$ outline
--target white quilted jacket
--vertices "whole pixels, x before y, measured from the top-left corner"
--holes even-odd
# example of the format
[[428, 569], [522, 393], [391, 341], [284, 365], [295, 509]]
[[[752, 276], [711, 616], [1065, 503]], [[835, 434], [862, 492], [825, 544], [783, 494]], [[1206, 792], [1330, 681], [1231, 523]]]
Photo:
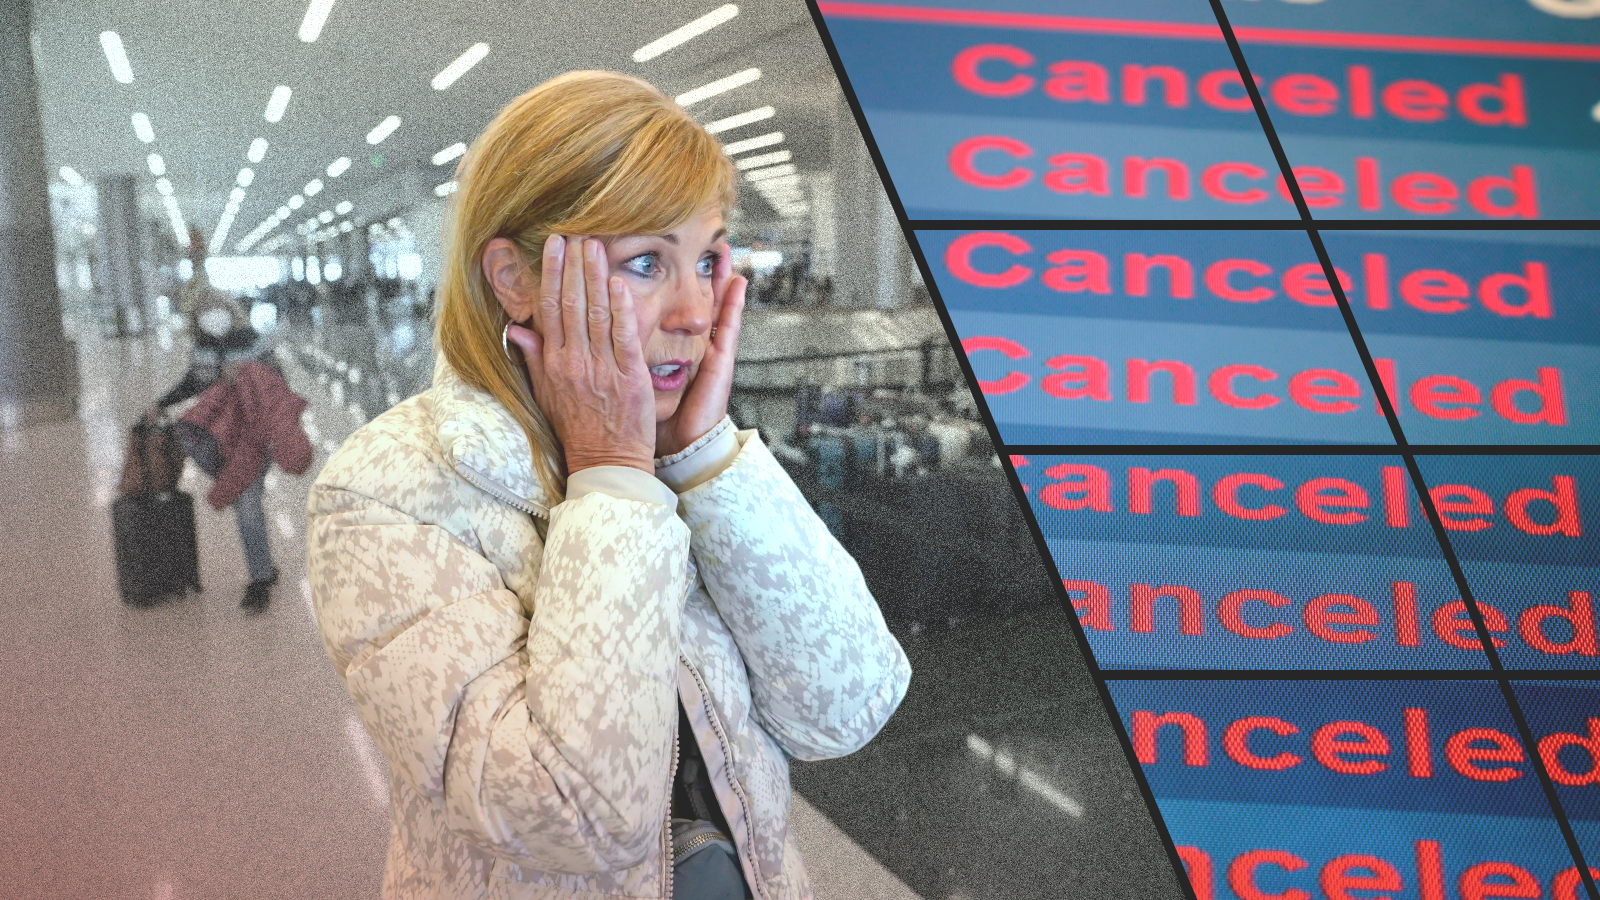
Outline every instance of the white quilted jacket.
[[722, 473], [678, 496], [677, 508], [592, 491], [562, 503], [544, 493], [533, 473], [527, 438], [497, 400], [466, 385], [441, 361], [431, 389], [398, 405], [357, 431], [324, 467], [309, 496], [309, 577], [322, 639], [368, 730], [388, 760], [391, 776], [392, 834], [382, 896], [391, 900], [671, 897], [667, 821], [681, 695], [734, 837], [747, 880], [761, 900], [796, 900], [812, 896], [787, 819], [790, 800], [788, 758], [819, 759], [850, 754], [876, 735], [904, 696], [911, 670], [852, 561], [753, 432], [740, 432], [738, 454]]

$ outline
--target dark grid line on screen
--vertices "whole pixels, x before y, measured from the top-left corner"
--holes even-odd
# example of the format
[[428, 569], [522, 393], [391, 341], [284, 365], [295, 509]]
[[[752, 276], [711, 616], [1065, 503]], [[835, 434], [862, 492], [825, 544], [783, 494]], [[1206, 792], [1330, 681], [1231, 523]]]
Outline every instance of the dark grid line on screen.
[[[1481, 671], [1405, 670], [1401, 671], [1302, 670], [1275, 672], [1269, 670], [1102, 670], [1062, 583], [1051, 581], [1185, 896], [1194, 897], [1194, 891], [1107, 686], [1107, 680], [1161, 680], [1175, 677], [1226, 681], [1299, 680], [1371, 681], [1387, 678], [1414, 681], [1445, 678], [1498, 682], [1517, 728], [1520, 740], [1538, 775], [1542, 789], [1591, 898], [1600, 896], [1509, 681], [1512, 676], [1588, 680], [1600, 673], [1548, 673], [1505, 670], [1495, 652], [1481, 611], [1473, 598], [1414, 457], [1428, 454], [1528, 455], [1528, 447], [1409, 445], [1318, 230], [1416, 230], [1417, 223], [1363, 220], [1314, 220], [1219, 0], [1209, 1], [1302, 223], [1302, 228], [1286, 228], [1284, 222], [1194, 220], [910, 220], [816, 0], [807, 0], [819, 34], [951, 346], [962, 345], [913, 228], [1051, 230], [1069, 223], [1101, 230], [1305, 231], [1339, 307], [1396, 445], [1318, 447], [1315, 454], [1307, 453], [1305, 446], [1246, 445], [1160, 445], [1163, 454], [1235, 455], [1246, 452], [1272, 455], [1400, 455], [1492, 669]], [[1059, 453], [1064, 447], [1007, 445], [981, 392], [973, 390], [978, 412], [995, 448], [1005, 457], [1013, 453]], [[1038, 551], [1047, 562], [1052, 556], [1037, 517], [1032, 513], [1015, 466], [1006, 458], [1003, 467]], [[1430, 222], [1428, 229], [1445, 231], [1488, 231], [1496, 223]], [[1593, 223], [1545, 220], [1517, 225], [1528, 230], [1574, 229]], [[1550, 457], [1593, 451], [1583, 445], [1540, 447], [1535, 454]], [[955, 353], [970, 390], [979, 382], [965, 353]], [[1102, 447], [1073, 446], [1073, 452], [1129, 452], [1127, 444]]]
[[1391, 397], [1386, 390], [1335, 269], [1308, 208], [1294, 172], [1220, 0], [1209, 0], [1286, 184], [1313, 247], [1390, 429], [1420, 502], [1514, 722], [1525, 753], [1543, 791], [1591, 900], [1600, 900], [1600, 892], [1554, 784], [1489, 631], [1483, 614], [1475, 599], [1412, 450], [1406, 440]]
[[[917, 268], [934, 301], [933, 305], [952, 349], [961, 347], [953, 321], [940, 297], [927, 259], [913, 233], [902, 202], [839, 53], [816, 0], [806, 2], [840, 86]], [[1130, 737], [1123, 727], [1105, 680], [1099, 675], [1098, 666], [1082, 626], [1071, 612], [1070, 598], [1054, 576], [1050, 585], [1057, 597], [1091, 679], [1126, 760], [1136, 759]], [[1175, 877], [1176, 885], [1186, 900], [1198, 900], [1145, 775], [1139, 766], [1130, 764], [1130, 770], [1145, 805], [1147, 814], [1161, 841]], [[1041, 561], [1050, 559], [1042, 530], [1024, 501], [1021, 482], [1012, 466], [1002, 464], [1018, 511], [1029, 529]], [[1004, 446], [995, 420], [978, 393], [974, 392], [976, 407], [996, 451]], [[970, 360], [961, 352], [954, 354], [970, 391], [978, 383]]]

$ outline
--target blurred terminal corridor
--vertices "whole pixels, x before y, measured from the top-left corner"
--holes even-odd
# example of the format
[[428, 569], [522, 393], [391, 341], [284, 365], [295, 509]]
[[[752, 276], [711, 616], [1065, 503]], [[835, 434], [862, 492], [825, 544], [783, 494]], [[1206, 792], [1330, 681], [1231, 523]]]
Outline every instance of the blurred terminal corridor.
[[[294, 390], [312, 401], [302, 420], [318, 451], [312, 473], [296, 478], [272, 469], [264, 494], [273, 552], [283, 574], [265, 611], [251, 615], [239, 603], [248, 575], [232, 515], [201, 502], [210, 481], [189, 464], [179, 487], [196, 497], [202, 591], [140, 607], [119, 600], [109, 517], [131, 422], [185, 372], [189, 340], [177, 315], [158, 314], [137, 334], [118, 336], [68, 297], [66, 328], [78, 348], [80, 412], [71, 420], [0, 432], [0, 531], [5, 537], [9, 602], [0, 608], [0, 651], [10, 683], [0, 704], [0, 847], [0, 895], [9, 898], [343, 898], [376, 896], [388, 837], [386, 769], [320, 646], [304, 575], [304, 500], [313, 473], [351, 431], [396, 400], [426, 387], [433, 366], [424, 298], [415, 284], [311, 292], [292, 279], [258, 294], [251, 311]], [[1169, 890], [1170, 875], [1002, 477], [982, 432], [947, 424], [944, 456], [896, 453], [905, 431], [885, 410], [953, 423], [960, 418], [915, 385], [928, 375], [943, 392], [957, 388], [949, 349], [922, 344], [937, 322], [926, 305], [885, 317], [874, 311], [752, 309], [735, 415], [763, 429], [808, 494], [855, 553], [917, 672], [912, 691], [892, 723], [867, 749], [839, 761], [794, 765], [795, 825], [820, 900], [1056, 896], [1063, 885], [1120, 882], [1123, 890]], [[853, 318], [852, 331], [877, 348], [800, 361], [778, 357], [785, 329], [815, 326], [830, 316]], [[892, 377], [910, 375], [911, 388], [844, 391], [858, 423], [833, 418], [834, 392], [809, 382]], [[818, 448], [839, 435], [873, 449], [876, 458], [833, 466]]]

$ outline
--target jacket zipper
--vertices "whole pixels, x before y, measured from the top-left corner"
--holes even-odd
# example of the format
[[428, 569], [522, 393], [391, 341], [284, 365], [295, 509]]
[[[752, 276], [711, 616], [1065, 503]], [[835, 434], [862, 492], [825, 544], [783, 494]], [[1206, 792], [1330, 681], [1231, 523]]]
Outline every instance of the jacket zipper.
[[708, 831], [696, 836], [685, 843], [683, 847], [675, 849], [673, 854], [675, 858], [680, 857], [686, 858], [697, 848], [714, 840], [724, 839], [728, 837], [716, 831]]
[[[733, 758], [730, 744], [722, 730], [719, 720], [711, 703], [709, 690], [698, 671], [680, 654], [680, 658], [699, 688], [702, 704], [722, 749], [729, 772], [728, 782], [742, 808], [744, 820], [747, 824], [747, 830], [753, 826], [750, 812], [751, 806], [737, 780], [731, 773]], [[764, 898], [762, 886], [758, 883], [749, 885], [758, 898]], [[747, 855], [751, 851], [748, 846], [753, 840], [753, 835], [747, 834], [747, 847], [740, 851]], [[753, 860], [749, 860], [751, 873], [756, 873], [756, 867]], [[734, 838], [735, 849], [739, 849], [739, 842]]]
[[543, 518], [548, 518], [548, 511], [537, 508], [523, 500], [506, 493], [487, 479], [483, 478], [470, 468], [462, 466], [453, 466], [454, 470], [470, 483], [499, 500], [520, 510], [532, 516]]
[[[673, 855], [671, 851], [671, 808], [673, 788], [675, 781], [681, 735], [678, 732], [678, 715], [675, 710], [672, 719], [673, 745], [667, 789], [667, 809], [664, 815], [664, 825], [662, 835], [663, 878], [665, 889], [663, 896], [666, 900], [671, 900], [673, 893]], [[676, 690], [673, 697], [676, 701]]]

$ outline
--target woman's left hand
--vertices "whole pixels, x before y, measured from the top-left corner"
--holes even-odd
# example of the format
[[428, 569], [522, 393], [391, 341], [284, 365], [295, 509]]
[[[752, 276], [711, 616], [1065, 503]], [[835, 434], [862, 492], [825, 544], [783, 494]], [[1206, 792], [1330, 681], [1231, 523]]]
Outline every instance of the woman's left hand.
[[731, 258], [724, 254], [713, 271], [712, 285], [716, 311], [713, 336], [700, 363], [695, 377], [688, 387], [675, 413], [657, 425], [656, 454], [660, 457], [677, 453], [708, 432], [726, 415], [732, 383], [734, 364], [748, 281], [744, 277], [733, 275]]

